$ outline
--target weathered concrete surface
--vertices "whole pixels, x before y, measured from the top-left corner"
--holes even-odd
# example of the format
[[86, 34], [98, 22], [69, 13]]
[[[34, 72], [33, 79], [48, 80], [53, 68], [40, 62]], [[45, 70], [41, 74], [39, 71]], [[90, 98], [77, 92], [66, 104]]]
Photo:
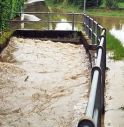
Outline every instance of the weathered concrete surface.
[[44, 0], [28, 0], [24, 3], [27, 4], [31, 4], [32, 3], [46, 1]]
[[78, 45], [70, 44], [69, 43], [65, 44], [59, 42], [55, 43], [50, 41], [44, 41], [33, 39], [26, 39], [13, 37], [10, 42], [7, 48], [3, 51], [1, 55], [0, 70], [0, 126], [3, 127], [75, 127], [80, 117], [83, 116], [87, 103], [90, 72], [89, 71], [89, 62], [86, 54], [84, 49], [82, 45]]
[[104, 123], [106, 124], [103, 126], [108, 127], [124, 127], [124, 61], [118, 61], [110, 60], [109, 58], [108, 63], [109, 70], [107, 72], [107, 77], [106, 92], [105, 96], [106, 100], [106, 106], [105, 119]]

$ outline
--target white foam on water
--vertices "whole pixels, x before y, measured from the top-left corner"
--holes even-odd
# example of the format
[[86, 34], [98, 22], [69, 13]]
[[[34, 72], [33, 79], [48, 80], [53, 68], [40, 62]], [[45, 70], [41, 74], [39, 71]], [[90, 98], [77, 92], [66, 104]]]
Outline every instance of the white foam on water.
[[[55, 30], [72, 30], [72, 24], [67, 22], [67, 20], [65, 19], [61, 19], [61, 22], [56, 24]], [[75, 26], [74, 29], [75, 30], [76, 30]]]
[[40, 2], [45, 0], [26, 0], [28, 1], [24, 3], [26, 4], [30, 4], [36, 2]]
[[41, 19], [34, 15], [30, 14], [23, 14], [20, 16], [24, 18], [20, 18], [23, 20], [32, 21], [40, 21]]
[[114, 37], [115, 35], [115, 39], [116, 38], [121, 41], [121, 42], [123, 45], [124, 47], [124, 25], [122, 25], [122, 29], [118, 30], [114, 27], [110, 30], [110, 32]]

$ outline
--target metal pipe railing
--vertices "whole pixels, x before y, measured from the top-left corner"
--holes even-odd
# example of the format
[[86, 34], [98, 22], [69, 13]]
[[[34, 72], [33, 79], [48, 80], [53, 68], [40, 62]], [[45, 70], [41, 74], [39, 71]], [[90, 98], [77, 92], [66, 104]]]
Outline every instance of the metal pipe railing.
[[[21, 19], [11, 20], [13, 19], [9, 20], [4, 19], [3, 21], [5, 21], [11, 24], [16, 22], [19, 23], [34, 23], [32, 22], [39, 23], [45, 23], [45, 27], [44, 28], [48, 30], [52, 29], [50, 26], [55, 23], [71, 23], [72, 27], [71, 30], [75, 30], [76, 27], [75, 26], [79, 24], [80, 24], [81, 27], [82, 25], [82, 21], [78, 21], [76, 20], [76, 16], [80, 15], [81, 16], [83, 17], [83, 13], [64, 13], [50, 12], [19, 12], [16, 14], [21, 14], [19, 15], [24, 14], [33, 14], [42, 15], [40, 16], [45, 15], [45, 20], [41, 19], [40, 21], [28, 21], [23, 19], [22, 21]], [[55, 20], [57, 19], [53, 17], [57, 15], [61, 15], [64, 16], [62, 15], [69, 16], [67, 15], [71, 16], [70, 21], [65, 21]]]
[[106, 32], [105, 28], [104, 28], [99, 24], [91, 18], [85, 14], [84, 15], [84, 21], [83, 26], [84, 24], [84, 30], [86, 34], [92, 41], [92, 45], [94, 45], [94, 43], [97, 47], [97, 51], [96, 52], [97, 56], [96, 61], [91, 73], [92, 74], [91, 85], [90, 91], [88, 104], [87, 107], [85, 114], [85, 117], [79, 121], [78, 126], [79, 127], [100, 127], [101, 125], [101, 116], [104, 110], [104, 92], [105, 78], [106, 60]]

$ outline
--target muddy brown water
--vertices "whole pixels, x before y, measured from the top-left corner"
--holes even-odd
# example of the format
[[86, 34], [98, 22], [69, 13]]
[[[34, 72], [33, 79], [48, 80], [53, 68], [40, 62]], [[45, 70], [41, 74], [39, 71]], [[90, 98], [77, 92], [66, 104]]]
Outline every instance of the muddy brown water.
[[86, 53], [82, 45], [76, 45], [68, 43], [64, 44], [60, 42], [43, 41], [36, 39], [27, 39], [12, 37], [9, 44], [5, 50], [1, 53], [0, 60], [0, 122], [0, 126], [3, 127], [65, 127], [75, 127], [78, 121], [83, 115], [85, 111], [87, 103], [88, 97], [88, 92], [90, 77], [89, 61]]
[[121, 42], [124, 47], [124, 35], [123, 37], [124, 33], [124, 17], [112, 17], [98, 16], [92, 16], [93, 18], [94, 19], [107, 29], [107, 32], [109, 32], [116, 38], [121, 41]]

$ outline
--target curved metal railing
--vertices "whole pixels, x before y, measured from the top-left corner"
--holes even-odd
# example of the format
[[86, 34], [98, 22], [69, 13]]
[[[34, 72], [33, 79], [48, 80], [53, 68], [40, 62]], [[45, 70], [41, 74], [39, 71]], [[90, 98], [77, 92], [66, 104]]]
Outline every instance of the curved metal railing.
[[104, 92], [105, 78], [106, 60], [106, 29], [104, 28], [91, 18], [85, 14], [84, 15], [84, 30], [87, 36], [92, 40], [92, 44], [96, 44], [97, 50], [97, 54], [95, 62], [95, 64], [92, 68], [91, 76], [92, 74], [91, 82], [91, 86], [90, 90], [89, 99], [87, 107], [84, 118], [79, 121], [78, 126], [79, 127], [100, 127], [101, 125], [101, 117], [104, 112]]

